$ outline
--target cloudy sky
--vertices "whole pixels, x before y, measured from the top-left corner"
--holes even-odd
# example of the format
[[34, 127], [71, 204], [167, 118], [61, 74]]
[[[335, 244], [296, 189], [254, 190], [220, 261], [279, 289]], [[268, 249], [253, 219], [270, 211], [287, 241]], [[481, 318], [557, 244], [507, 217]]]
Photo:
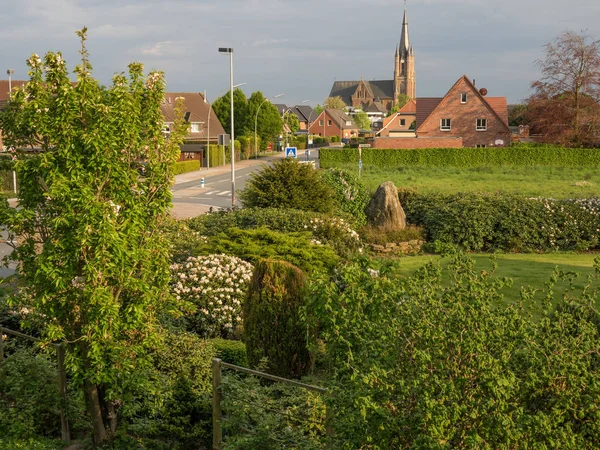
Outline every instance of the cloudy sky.
[[[227, 56], [218, 53], [218, 46], [234, 47], [234, 83], [248, 83], [243, 88], [247, 95], [259, 89], [267, 96], [286, 93], [280, 100], [288, 104], [309, 100], [311, 104], [322, 103], [335, 80], [392, 79], [395, 46], [399, 39], [404, 5], [402, 0], [32, 0], [17, 3], [5, 0], [0, 3], [0, 21], [3, 33], [0, 43], [5, 69], [15, 68], [14, 79], [26, 79], [25, 59], [32, 53], [61, 50], [71, 67], [77, 63], [78, 40], [74, 31], [86, 25], [89, 30], [89, 49], [96, 79], [108, 84], [113, 74], [125, 70], [128, 63], [135, 60], [144, 63], [146, 68], [165, 71], [169, 91], [207, 91], [210, 100], [226, 91], [229, 85], [229, 62]], [[543, 57], [543, 45], [568, 29], [579, 31], [584, 29], [600, 39], [600, 0], [550, 1], [546, 0], [407, 0], [410, 35], [415, 51], [418, 96], [442, 96], [461, 75], [466, 74], [495, 96], [506, 96], [511, 104], [527, 97], [530, 83], [539, 75], [533, 61]]]

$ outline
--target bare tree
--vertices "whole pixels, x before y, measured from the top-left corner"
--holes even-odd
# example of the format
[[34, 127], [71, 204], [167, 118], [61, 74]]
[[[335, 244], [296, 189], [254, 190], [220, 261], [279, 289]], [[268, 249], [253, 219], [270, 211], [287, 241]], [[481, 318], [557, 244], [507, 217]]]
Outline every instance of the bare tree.
[[540, 68], [542, 76], [540, 80], [534, 81], [531, 85], [533, 93], [528, 100], [528, 116], [535, 131], [545, 135], [545, 141], [569, 145], [592, 145], [600, 140], [598, 133], [600, 129], [600, 42], [585, 31], [578, 33], [566, 31], [553, 42], [545, 45], [545, 59], [536, 61], [536, 65]]

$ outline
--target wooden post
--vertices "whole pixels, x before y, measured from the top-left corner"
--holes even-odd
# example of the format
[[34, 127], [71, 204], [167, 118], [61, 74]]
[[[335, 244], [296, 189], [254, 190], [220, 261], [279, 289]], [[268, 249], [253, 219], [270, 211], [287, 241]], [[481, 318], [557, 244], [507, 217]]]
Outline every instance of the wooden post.
[[64, 362], [65, 356], [65, 350], [63, 345], [60, 344], [56, 346], [58, 361], [58, 385], [61, 398], [60, 418], [61, 420], [61, 437], [63, 441], [68, 442], [71, 440], [70, 431], [67, 414], [68, 403], [67, 402], [67, 391], [66, 374]]
[[213, 390], [212, 405], [213, 435], [213, 450], [221, 450], [222, 440], [222, 434], [221, 415], [222, 417], [221, 402], [222, 395], [221, 388], [221, 360], [215, 357], [212, 361]]
[[4, 345], [3, 334], [3, 330], [0, 326], [0, 361], [1, 363], [4, 359]]
[[331, 406], [326, 406], [326, 436], [329, 437], [333, 436], [334, 433], [333, 428], [333, 410]]

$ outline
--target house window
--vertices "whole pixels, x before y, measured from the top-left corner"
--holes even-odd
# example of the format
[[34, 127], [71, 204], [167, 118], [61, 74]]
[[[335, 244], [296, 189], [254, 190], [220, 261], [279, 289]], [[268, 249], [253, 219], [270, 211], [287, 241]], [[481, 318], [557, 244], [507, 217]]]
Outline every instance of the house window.
[[486, 144], [476, 144], [476, 148], [486, 148]]
[[200, 123], [191, 123], [191, 132], [194, 133], [199, 133], [200, 131]]
[[319, 120], [319, 126], [323, 126], [323, 120]]
[[462, 104], [467, 103], [467, 93], [461, 93], [461, 102]]
[[451, 119], [449, 118], [445, 118], [447, 119], [441, 119], [440, 128], [441, 131], [450, 131], [451, 129]]
[[184, 152], [184, 159], [194, 159], [194, 153], [190, 152]]
[[400, 126], [405, 126], [406, 122], [405, 119], [400, 119], [399, 122]]
[[346, 126], [351, 126], [352, 125], [352, 121], [346, 121]]
[[328, 119], [327, 126], [332, 126], [332, 122], [333, 121], [329, 120]]
[[487, 129], [487, 119], [477, 119], [476, 122], [476, 130], [479, 131], [486, 131]]

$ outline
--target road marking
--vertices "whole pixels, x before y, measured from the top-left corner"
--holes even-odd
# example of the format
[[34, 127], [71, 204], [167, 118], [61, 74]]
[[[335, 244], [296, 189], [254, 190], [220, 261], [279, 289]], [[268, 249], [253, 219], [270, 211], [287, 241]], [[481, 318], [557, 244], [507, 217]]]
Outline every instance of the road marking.
[[213, 191], [207, 192], [206, 195], [211, 195], [219, 191], [214, 190]]
[[216, 195], [222, 196], [231, 195], [231, 192], [229, 191], [223, 191], [219, 193]]
[[190, 199], [199, 200], [210, 200], [213, 198], [201, 197], [189, 197]]

